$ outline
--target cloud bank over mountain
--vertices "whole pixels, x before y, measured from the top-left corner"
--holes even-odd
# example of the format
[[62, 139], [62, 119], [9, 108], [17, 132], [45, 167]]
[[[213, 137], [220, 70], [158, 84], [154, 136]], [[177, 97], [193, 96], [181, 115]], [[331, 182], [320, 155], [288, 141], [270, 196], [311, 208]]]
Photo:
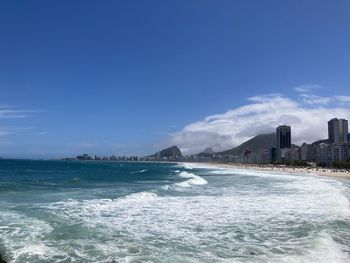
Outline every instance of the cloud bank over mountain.
[[310, 143], [318, 139], [327, 138], [327, 121], [334, 117], [350, 119], [350, 96], [340, 95], [328, 97], [321, 97], [312, 93], [321, 87], [317, 85], [305, 85], [293, 88], [297, 93], [296, 99], [289, 98], [281, 94], [271, 94], [256, 96], [248, 98], [246, 105], [229, 110], [225, 113], [212, 115], [207, 117], [203, 120], [197, 121], [186, 126], [180, 131], [170, 136], [170, 143], [179, 146], [184, 153], [196, 153], [210, 146], [217, 151], [225, 150], [238, 145], [258, 134], [264, 133], [273, 132], [278, 125], [285, 124], [292, 126], [292, 143], [301, 145], [304, 141]]

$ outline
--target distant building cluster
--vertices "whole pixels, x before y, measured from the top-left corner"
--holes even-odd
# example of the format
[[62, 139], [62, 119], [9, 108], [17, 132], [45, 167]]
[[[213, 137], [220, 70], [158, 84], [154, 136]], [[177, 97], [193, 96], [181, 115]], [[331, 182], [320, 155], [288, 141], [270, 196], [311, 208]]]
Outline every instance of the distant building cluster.
[[140, 159], [136, 156], [113, 156], [115, 155], [109, 156], [103, 156], [101, 157], [96, 155], [82, 154], [84, 155], [79, 155], [75, 158], [64, 158], [67, 160], [86, 160], [105, 161], [137, 161]]
[[339, 162], [347, 160], [350, 156], [350, 136], [348, 130], [348, 120], [342, 119], [338, 119], [334, 118], [328, 122], [328, 140], [319, 141], [311, 144], [312, 153], [312, 157], [318, 164], [322, 164], [326, 166], [331, 166], [333, 162]]
[[348, 160], [350, 157], [350, 135], [348, 129], [348, 120], [334, 118], [328, 122], [328, 139], [316, 141], [310, 144], [304, 142], [299, 148], [299, 146], [292, 144], [292, 137], [291, 126], [284, 125], [276, 127], [276, 147], [272, 147], [255, 151], [247, 149], [242, 152], [238, 155], [231, 155], [213, 154], [209, 156], [201, 155], [196, 155], [188, 157], [190, 161], [226, 161], [240, 163], [263, 164], [274, 164], [297, 163], [295, 162], [324, 166], [332, 166], [334, 162], [340, 162]]
[[99, 161], [167, 161], [171, 162], [182, 161], [188, 161], [187, 157], [180, 156], [174, 155], [176, 156], [162, 156], [158, 153], [152, 156], [139, 157], [137, 156], [114, 156], [116, 155], [108, 156], [103, 156], [91, 155], [84, 153], [86, 154], [79, 155], [74, 158], [64, 158], [64, 160], [68, 160]]
[[[277, 126], [275, 134], [261, 135], [262, 137], [252, 142], [247, 147], [247, 142], [241, 145], [246, 144], [240, 151], [236, 151], [234, 154], [230, 151], [226, 152], [216, 153], [209, 147], [205, 151], [198, 154], [183, 156], [180, 150], [176, 145], [165, 149], [153, 155], [143, 157], [131, 156], [105, 156], [101, 157], [94, 155], [83, 154], [73, 158], [65, 158], [71, 160], [82, 160], [125, 161], [173, 161], [177, 162], [181, 161], [198, 162], [227, 162], [259, 164], [306, 164], [322, 166], [331, 166], [337, 162], [343, 162], [349, 160], [350, 156], [350, 136], [348, 128], [348, 120], [333, 118], [328, 123], [328, 139], [320, 140], [309, 144], [304, 142], [300, 147], [296, 145], [292, 144], [292, 130], [291, 126], [285, 125]], [[264, 146], [260, 145], [261, 141], [270, 141]]]
[[153, 156], [149, 156], [141, 157], [138, 159], [141, 161], [148, 161], [153, 162], [151, 161], [162, 162], [184, 162], [189, 160], [189, 157], [187, 156], [162, 156], [159, 154], [157, 154]]
[[331, 166], [335, 162], [340, 162], [348, 160], [350, 157], [350, 135], [348, 129], [348, 120], [334, 118], [328, 122], [328, 139], [316, 141], [310, 144], [304, 142], [300, 147], [292, 144], [291, 127], [284, 125], [276, 128], [276, 143], [277, 147], [259, 151], [255, 153], [251, 152], [247, 152], [242, 156], [238, 156], [237, 161], [244, 163], [275, 163], [301, 161], [312, 162], [318, 165], [327, 166]]

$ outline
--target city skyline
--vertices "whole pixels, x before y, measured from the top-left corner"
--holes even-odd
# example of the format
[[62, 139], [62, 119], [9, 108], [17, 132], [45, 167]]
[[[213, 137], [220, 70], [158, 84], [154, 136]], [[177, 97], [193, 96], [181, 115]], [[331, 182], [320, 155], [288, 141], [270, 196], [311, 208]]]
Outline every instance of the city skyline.
[[[154, 154], [146, 156], [114, 156], [104, 156], [90, 155], [86, 153], [73, 157], [66, 157], [65, 160], [125, 161], [165, 161], [198, 162], [225, 162], [242, 163], [265, 164], [290, 164], [300, 166], [318, 165], [331, 167], [339, 163], [348, 161], [350, 156], [350, 134], [348, 131], [348, 120], [335, 118], [331, 118], [328, 122], [328, 138], [315, 141], [311, 143], [304, 143], [299, 146], [292, 143], [292, 127], [287, 125], [279, 125], [276, 129], [274, 136], [275, 143], [267, 142], [269, 134], [260, 134], [236, 147], [222, 152], [214, 152], [211, 147], [205, 149], [204, 151], [184, 156], [181, 151], [177, 146], [171, 146], [159, 151]], [[263, 143], [266, 147], [260, 147]], [[237, 148], [241, 148], [239, 153]]]
[[336, 4], [325, 1], [302, 1], [299, 6], [292, 1], [270, 1], [263, 3], [259, 1], [223, 1], [219, 4], [212, 1], [179, 1], [172, 3], [161, 1], [126, 3], [107, 1], [98, 5], [85, 1], [51, 3], [38, 1], [22, 3], [5, 2], [0, 4], [0, 28], [3, 40], [0, 44], [0, 85], [1, 89], [0, 110], [0, 156], [14, 158], [52, 158], [77, 155], [86, 152], [98, 154], [146, 155], [170, 145], [177, 145], [187, 154], [198, 152], [210, 146], [216, 151], [229, 149], [261, 133], [271, 132], [280, 124], [292, 125], [294, 142], [299, 144], [326, 137], [327, 133], [324, 123], [334, 117], [350, 119], [350, 95], [348, 91], [350, 61], [348, 28], [350, 5], [348, 1], [340, 1]]
[[[152, 145], [153, 150], [149, 150], [139, 153], [131, 152], [105, 151], [89, 151], [90, 145], [84, 145], [83, 149], [64, 153], [58, 154], [54, 152], [53, 155], [43, 156], [39, 156], [39, 158], [59, 158], [87, 152], [99, 154], [103, 156], [108, 155], [121, 155], [119, 156], [127, 155], [131, 156], [135, 155], [140, 156], [145, 156], [152, 153], [160, 148], [169, 146], [176, 143], [176, 136], [179, 134], [174, 134], [171, 140], [161, 142], [160, 144]], [[313, 133], [313, 137], [308, 137], [306, 132], [304, 137], [302, 131], [295, 137], [293, 139], [292, 143], [300, 146], [303, 142], [311, 143], [318, 140], [329, 138], [329, 128], [325, 127], [325, 121], [320, 129], [317, 129], [318, 133]], [[257, 130], [250, 129], [250, 133], [245, 133], [246, 137], [241, 138], [239, 142], [231, 144], [228, 142], [224, 148], [219, 148], [217, 151], [227, 150], [238, 145], [251, 138], [257, 135], [272, 132], [276, 128], [272, 126], [279, 123], [277, 120], [270, 120], [270, 127], [262, 127], [262, 130], [257, 129]], [[284, 100], [294, 103], [288, 99], [276, 94], [266, 95], [258, 97], [250, 98], [254, 103], [250, 105], [243, 106], [235, 111], [239, 111], [250, 106], [253, 108], [257, 106], [263, 106], [267, 103], [268, 105], [272, 101], [277, 100], [281, 100], [284, 104]], [[40, 111], [23, 111], [19, 109], [14, 110], [14, 113], [8, 113], [15, 115], [7, 117], [16, 119], [27, 118], [27, 116], [21, 116], [21, 114], [35, 114]], [[189, 154], [195, 154], [203, 150], [208, 147], [215, 148], [215, 145], [209, 143], [204, 147], [189, 149], [191, 148], [185, 149], [184, 153]], [[331, 116], [331, 120], [338, 117], [333, 116], [333, 113], [328, 111], [327, 108], [322, 108], [323, 113], [322, 119], [330, 118], [327, 116]], [[283, 125], [291, 124], [288, 126], [293, 126], [293, 115], [290, 121], [283, 116], [283, 121], [278, 124]], [[314, 131], [316, 129], [311, 125], [314, 123], [310, 123], [307, 127], [310, 131]], [[346, 108], [336, 108], [336, 112], [346, 112]], [[46, 132], [39, 132], [36, 136], [46, 135]], [[278, 107], [279, 103], [276, 103], [276, 105], [272, 104], [270, 105], [274, 108]], [[25, 131], [33, 129], [30, 127], [22, 129]], [[243, 133], [244, 132], [239, 130], [235, 132]], [[7, 136], [6, 132], [0, 135]], [[315, 111], [310, 108], [311, 113]], [[210, 115], [207, 119], [213, 118]], [[247, 110], [249, 113], [255, 112]], [[20, 128], [18, 132], [21, 132], [22, 128]], [[3, 157], [8, 157], [5, 153]], [[342, 120], [345, 118], [340, 118], [338, 119]], [[10, 154], [9, 158], [13, 158]], [[345, 113], [341, 116], [347, 115]], [[346, 135], [349, 137], [350, 133]], [[35, 154], [33, 158], [36, 158]], [[16, 158], [19, 156], [13, 156]], [[22, 156], [18, 157], [22, 159]], [[23, 157], [27, 159], [27, 156]], [[295, 102], [294, 106], [297, 105]], [[188, 126], [194, 125], [192, 124]]]

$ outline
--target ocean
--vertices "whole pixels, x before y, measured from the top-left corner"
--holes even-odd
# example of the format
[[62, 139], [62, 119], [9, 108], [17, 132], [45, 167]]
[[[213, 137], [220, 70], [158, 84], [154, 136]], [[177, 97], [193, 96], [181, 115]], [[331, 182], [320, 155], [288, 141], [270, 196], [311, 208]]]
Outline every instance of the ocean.
[[0, 160], [0, 252], [8, 263], [81, 262], [137, 262], [172, 263], [199, 262], [203, 263], [224, 262], [350, 262], [350, 180], [321, 177], [312, 175], [284, 174], [203, 166], [193, 164], [123, 162]]

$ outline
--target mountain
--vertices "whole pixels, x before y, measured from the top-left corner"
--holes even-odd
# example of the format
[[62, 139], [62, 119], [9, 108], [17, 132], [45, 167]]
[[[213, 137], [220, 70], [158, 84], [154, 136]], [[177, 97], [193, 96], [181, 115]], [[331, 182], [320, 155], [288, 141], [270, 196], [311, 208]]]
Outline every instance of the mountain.
[[323, 139], [316, 141], [311, 144], [314, 145], [315, 145], [315, 146], [320, 144], [323, 143], [329, 143], [329, 139]]
[[273, 148], [271, 147], [276, 147], [276, 134], [274, 133], [270, 133], [268, 134], [264, 134], [258, 135], [251, 139], [232, 149], [217, 153], [219, 155], [232, 155], [237, 156], [248, 150], [252, 152], [257, 152], [261, 150], [268, 149]]
[[214, 154], [214, 152], [212, 148], [211, 147], [208, 147], [202, 152], [201, 153], [211, 154]]
[[211, 147], [207, 147], [205, 150], [197, 154], [198, 157], [210, 157], [215, 153]]
[[152, 156], [150, 157], [171, 158], [179, 158], [183, 157], [183, 156], [180, 149], [176, 146], [173, 146], [162, 150], [158, 152]]

